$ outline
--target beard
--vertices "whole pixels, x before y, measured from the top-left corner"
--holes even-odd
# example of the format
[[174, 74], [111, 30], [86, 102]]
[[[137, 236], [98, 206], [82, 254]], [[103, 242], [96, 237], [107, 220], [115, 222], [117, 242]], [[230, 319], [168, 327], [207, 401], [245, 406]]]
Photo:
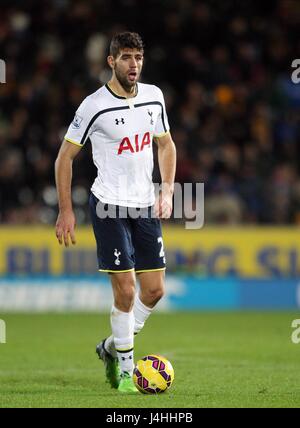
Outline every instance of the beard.
[[[126, 74], [122, 74], [116, 67], [114, 70], [117, 79], [126, 92], [130, 93], [135, 86], [137, 82], [138, 79], [137, 79], [133, 82], [129, 81]], [[136, 75], [139, 77], [139, 74]]]

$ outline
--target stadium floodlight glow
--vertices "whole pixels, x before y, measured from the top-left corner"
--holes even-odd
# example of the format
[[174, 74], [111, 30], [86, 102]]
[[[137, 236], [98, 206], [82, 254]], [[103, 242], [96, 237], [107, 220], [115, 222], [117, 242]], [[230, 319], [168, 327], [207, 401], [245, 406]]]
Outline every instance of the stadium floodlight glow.
[[6, 64], [4, 60], [0, 59], [0, 83], [6, 83]]
[[5, 344], [6, 342], [6, 324], [4, 320], [0, 319], [0, 344]]

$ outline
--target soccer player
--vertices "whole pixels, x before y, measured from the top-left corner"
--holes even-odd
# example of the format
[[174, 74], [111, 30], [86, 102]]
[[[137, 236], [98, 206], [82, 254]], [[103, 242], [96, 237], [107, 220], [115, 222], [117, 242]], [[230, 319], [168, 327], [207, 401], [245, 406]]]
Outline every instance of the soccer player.
[[[112, 72], [111, 80], [94, 93], [85, 98], [79, 107], [65, 137], [56, 161], [56, 180], [59, 202], [59, 211], [56, 227], [56, 235], [60, 244], [69, 245], [69, 239], [75, 245], [75, 218], [72, 208], [71, 193], [72, 161], [88, 140], [92, 145], [93, 161], [97, 168], [98, 174], [91, 188], [90, 205], [93, 226], [97, 247], [99, 270], [108, 273], [111, 279], [114, 301], [111, 312], [111, 323], [112, 335], [97, 345], [96, 351], [105, 364], [107, 380], [121, 392], [136, 392], [132, 377], [134, 365], [133, 353], [134, 343], [134, 335], [140, 332], [153, 309], [164, 293], [165, 260], [160, 218], [167, 219], [171, 216], [176, 158], [176, 149], [170, 134], [163, 94], [157, 86], [138, 82], [142, 70], [144, 49], [141, 37], [137, 33], [125, 32], [117, 35], [112, 39], [107, 60]], [[152, 141], [157, 142], [159, 166], [162, 180], [160, 193], [156, 199], [152, 180], [153, 160]], [[139, 293], [136, 293], [136, 277], [139, 281]]]

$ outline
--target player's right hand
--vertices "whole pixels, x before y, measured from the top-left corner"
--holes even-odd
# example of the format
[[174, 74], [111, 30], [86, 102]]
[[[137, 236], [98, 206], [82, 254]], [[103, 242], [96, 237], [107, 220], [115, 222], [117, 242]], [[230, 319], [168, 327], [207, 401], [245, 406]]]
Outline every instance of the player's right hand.
[[72, 210], [67, 211], [59, 212], [56, 224], [56, 236], [60, 245], [64, 243], [65, 247], [69, 247], [69, 237], [70, 237], [72, 244], [75, 245], [76, 243], [75, 236], [75, 232], [76, 221], [74, 213]]

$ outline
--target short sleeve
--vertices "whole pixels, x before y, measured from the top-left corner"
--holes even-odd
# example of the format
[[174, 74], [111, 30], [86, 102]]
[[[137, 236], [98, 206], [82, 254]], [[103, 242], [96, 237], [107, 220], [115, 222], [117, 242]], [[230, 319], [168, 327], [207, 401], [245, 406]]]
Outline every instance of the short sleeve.
[[158, 92], [158, 100], [161, 106], [161, 111], [158, 117], [155, 128], [154, 137], [161, 137], [165, 135], [169, 132], [170, 129], [167, 116], [164, 98], [162, 91], [157, 87], [156, 88]]
[[91, 135], [93, 131], [93, 125], [92, 127], [93, 121], [94, 111], [90, 101], [87, 97], [80, 105], [78, 109], [75, 114], [74, 118], [68, 129], [66, 134], [64, 138], [68, 141], [79, 146], [83, 146], [87, 140]]

